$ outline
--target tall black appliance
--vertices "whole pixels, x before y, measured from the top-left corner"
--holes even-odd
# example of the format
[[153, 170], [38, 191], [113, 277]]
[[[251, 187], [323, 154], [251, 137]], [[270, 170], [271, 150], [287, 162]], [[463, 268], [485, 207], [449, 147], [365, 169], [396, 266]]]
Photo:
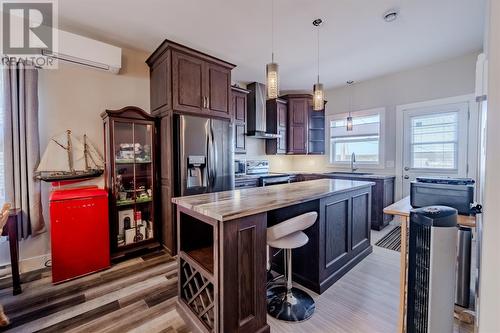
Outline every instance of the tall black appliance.
[[234, 189], [234, 143], [233, 126], [229, 121], [185, 115], [174, 115], [173, 137], [174, 141], [174, 196], [185, 196], [204, 193], [224, 191]]

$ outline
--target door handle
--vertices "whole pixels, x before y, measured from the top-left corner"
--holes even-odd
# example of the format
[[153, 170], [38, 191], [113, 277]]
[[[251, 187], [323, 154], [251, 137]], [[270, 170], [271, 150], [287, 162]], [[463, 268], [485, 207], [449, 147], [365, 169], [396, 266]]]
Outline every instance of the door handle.
[[202, 98], [202, 108], [206, 108], [206, 105], [205, 96], [200, 97]]
[[206, 108], [209, 109], [210, 108], [209, 97], [206, 97]]
[[409, 176], [408, 175], [404, 175], [403, 179], [404, 178], [405, 179], [409, 179]]

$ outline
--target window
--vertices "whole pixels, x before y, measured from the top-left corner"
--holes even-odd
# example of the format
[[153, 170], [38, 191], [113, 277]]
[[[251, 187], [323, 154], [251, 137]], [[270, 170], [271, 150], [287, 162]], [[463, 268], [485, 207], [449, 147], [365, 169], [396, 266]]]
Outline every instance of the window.
[[347, 114], [341, 114], [332, 116], [330, 123], [330, 164], [348, 164], [351, 160], [352, 153], [356, 153], [356, 164], [365, 164], [373, 166], [377, 166], [383, 164], [381, 140], [381, 124], [385, 109], [375, 109], [377, 110], [361, 111], [352, 114], [353, 122], [353, 131], [346, 131]]
[[412, 168], [423, 169], [457, 169], [458, 161], [458, 112], [450, 112], [446, 113], [419, 116], [411, 117], [411, 162]]

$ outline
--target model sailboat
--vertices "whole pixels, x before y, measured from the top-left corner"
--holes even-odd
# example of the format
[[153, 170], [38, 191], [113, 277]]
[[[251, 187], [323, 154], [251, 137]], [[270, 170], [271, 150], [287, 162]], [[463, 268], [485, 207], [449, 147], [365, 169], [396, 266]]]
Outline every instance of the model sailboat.
[[35, 173], [36, 178], [44, 181], [51, 182], [74, 180], [81, 180], [101, 176], [104, 171], [104, 164], [103, 159], [99, 153], [92, 145], [88, 143], [87, 136], [83, 135], [83, 142], [72, 136], [71, 130], [67, 130], [66, 132], [58, 136], [51, 138], [43, 155], [39, 165]]

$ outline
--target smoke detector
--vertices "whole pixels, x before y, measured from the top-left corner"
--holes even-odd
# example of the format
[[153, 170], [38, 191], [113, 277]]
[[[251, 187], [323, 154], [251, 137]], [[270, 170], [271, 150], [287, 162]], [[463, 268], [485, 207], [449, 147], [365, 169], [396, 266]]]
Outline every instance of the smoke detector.
[[399, 14], [399, 10], [397, 9], [391, 9], [387, 11], [386, 11], [383, 16], [384, 21], [388, 22], [389, 23], [394, 21], [398, 18]]

